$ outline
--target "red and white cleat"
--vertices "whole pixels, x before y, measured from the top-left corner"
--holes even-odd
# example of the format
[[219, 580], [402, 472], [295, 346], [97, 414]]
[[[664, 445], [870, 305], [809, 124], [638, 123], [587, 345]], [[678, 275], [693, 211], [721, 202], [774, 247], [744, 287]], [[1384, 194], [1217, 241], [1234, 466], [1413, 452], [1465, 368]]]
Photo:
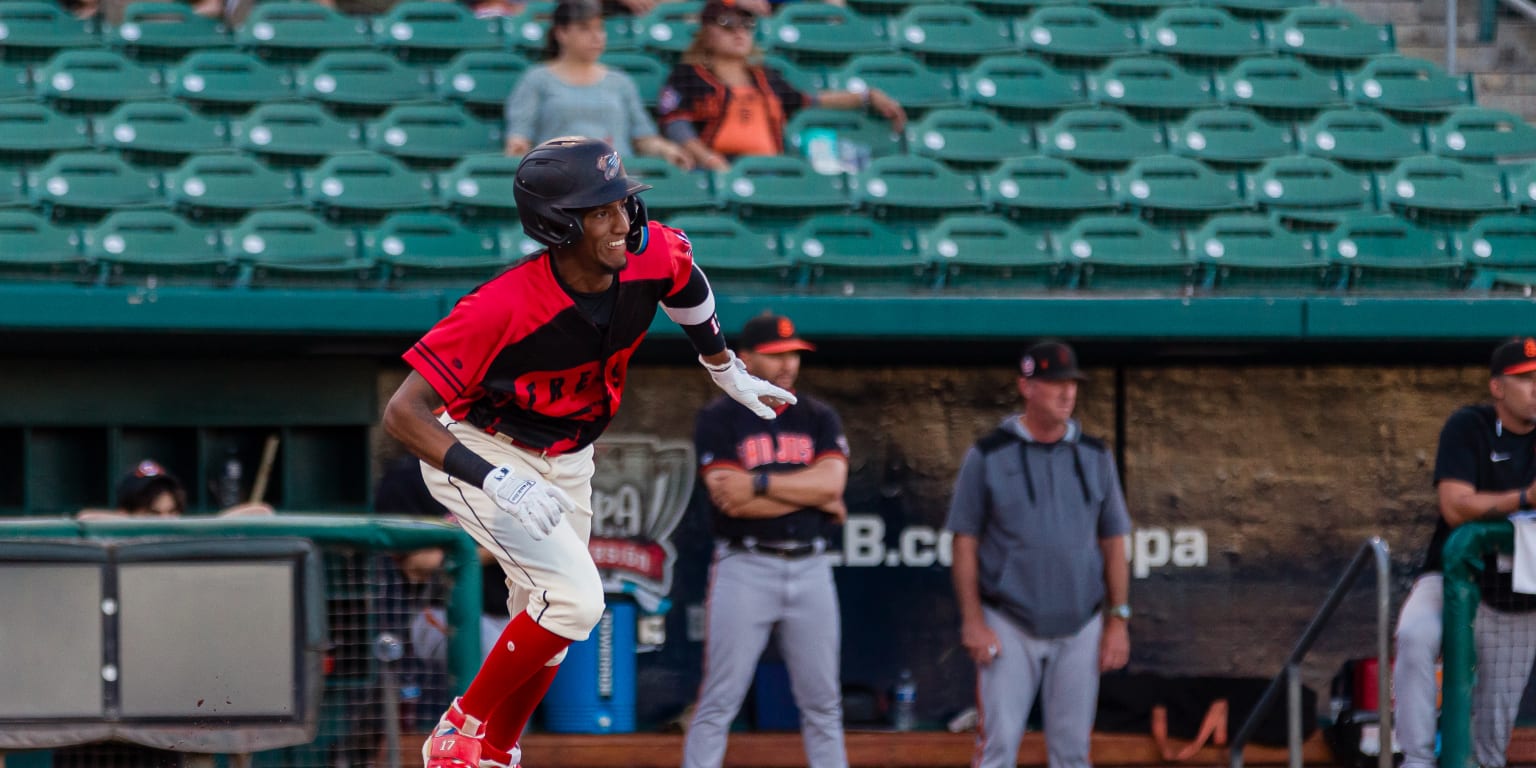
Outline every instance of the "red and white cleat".
[[425, 768], [478, 768], [483, 764], [481, 759], [484, 731], [483, 723], [461, 711], [459, 699], [456, 699], [440, 720], [423, 746], [423, 756]]

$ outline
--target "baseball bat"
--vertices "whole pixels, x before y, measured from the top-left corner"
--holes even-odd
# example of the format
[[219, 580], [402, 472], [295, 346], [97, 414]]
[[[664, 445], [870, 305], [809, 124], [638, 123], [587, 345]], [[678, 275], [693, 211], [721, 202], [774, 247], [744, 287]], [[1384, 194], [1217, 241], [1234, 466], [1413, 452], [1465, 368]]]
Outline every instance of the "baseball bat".
[[275, 458], [279, 445], [279, 435], [274, 433], [266, 438], [260, 463], [254, 480], [250, 499], [250, 503], [262, 503], [270, 475], [275, 462]]

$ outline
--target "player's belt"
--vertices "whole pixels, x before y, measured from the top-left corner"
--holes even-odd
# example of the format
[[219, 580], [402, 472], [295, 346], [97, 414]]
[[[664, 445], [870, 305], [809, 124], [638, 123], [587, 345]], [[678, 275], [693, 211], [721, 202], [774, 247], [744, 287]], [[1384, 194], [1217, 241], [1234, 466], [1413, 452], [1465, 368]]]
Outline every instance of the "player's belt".
[[726, 540], [728, 548], [739, 551], [791, 559], [800, 559], [825, 552], [827, 543], [824, 538], [818, 538], [808, 541], [785, 541], [781, 540], [769, 541], [759, 540], [753, 537], [735, 537]]

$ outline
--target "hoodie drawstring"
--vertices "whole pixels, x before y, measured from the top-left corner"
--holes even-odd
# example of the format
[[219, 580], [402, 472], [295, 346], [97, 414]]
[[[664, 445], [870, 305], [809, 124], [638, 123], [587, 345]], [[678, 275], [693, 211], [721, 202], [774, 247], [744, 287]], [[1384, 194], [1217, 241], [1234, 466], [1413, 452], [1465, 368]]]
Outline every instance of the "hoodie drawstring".
[[[1081, 458], [1079, 444], [1074, 442], [1069, 446], [1072, 456], [1075, 473], [1082, 493], [1084, 502], [1091, 503], [1092, 495]], [[1036, 493], [1033, 481], [1029, 457], [1029, 449], [1032, 443], [1025, 441], [1020, 441], [1020, 457], [1027, 494], [1031, 504], [1036, 503]]]

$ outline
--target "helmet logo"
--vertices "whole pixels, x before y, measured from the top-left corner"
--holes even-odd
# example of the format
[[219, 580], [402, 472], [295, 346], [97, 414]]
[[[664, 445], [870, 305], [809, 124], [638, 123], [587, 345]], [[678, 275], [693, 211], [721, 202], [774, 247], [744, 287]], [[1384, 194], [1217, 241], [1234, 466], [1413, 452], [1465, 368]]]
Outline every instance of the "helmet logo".
[[613, 152], [600, 156], [597, 160], [597, 167], [603, 174], [605, 180], [610, 181], [616, 178], [622, 171], [621, 161], [617, 152]]

